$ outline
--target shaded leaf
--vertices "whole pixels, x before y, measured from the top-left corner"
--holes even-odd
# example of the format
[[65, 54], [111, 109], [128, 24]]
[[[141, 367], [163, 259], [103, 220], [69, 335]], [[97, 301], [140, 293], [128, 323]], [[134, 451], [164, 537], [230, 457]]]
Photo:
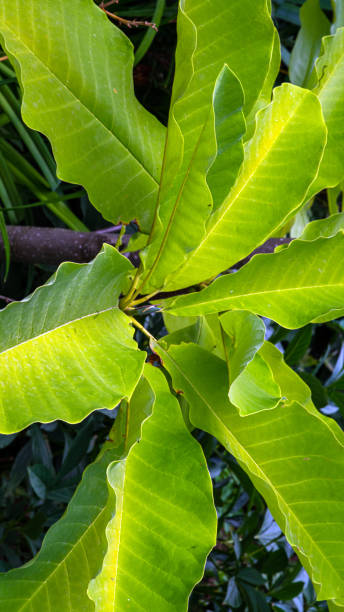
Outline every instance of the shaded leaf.
[[132, 45], [124, 33], [110, 23], [105, 14], [90, 0], [76, 0], [72, 3], [62, 0], [47, 4], [44, 0], [37, 0], [22, 10], [21, 0], [5, 0], [0, 7], [0, 28], [7, 52], [13, 60], [24, 92], [22, 110], [24, 121], [32, 128], [45, 134], [51, 141], [58, 168], [58, 176], [64, 180], [83, 185], [87, 191], [91, 201], [105, 218], [113, 222], [137, 219], [143, 228], [149, 230], [153, 217], [153, 210], [158, 189], [165, 132], [163, 126], [139, 104], [134, 95], [132, 69], [134, 59]]
[[319, 54], [321, 46], [322, 37], [330, 33], [330, 23], [320, 7], [319, 0], [306, 0], [300, 9], [300, 15], [301, 27], [298, 34], [290, 57], [289, 70], [289, 74], [291, 82], [297, 85], [308, 87], [309, 78], [313, 69], [315, 61]]

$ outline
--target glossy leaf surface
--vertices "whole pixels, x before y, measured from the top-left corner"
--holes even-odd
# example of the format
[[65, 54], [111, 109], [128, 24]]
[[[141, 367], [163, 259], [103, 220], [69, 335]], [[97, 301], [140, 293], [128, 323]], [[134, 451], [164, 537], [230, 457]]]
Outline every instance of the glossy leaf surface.
[[[176, 68], [158, 205], [149, 247], [143, 258], [146, 269], [143, 285], [147, 293], [158, 287], [162, 287], [168, 275], [181, 264], [190, 250], [196, 247], [204, 234], [206, 221], [213, 204], [218, 207], [232, 186], [235, 173], [240, 167], [243, 154], [240, 140], [246, 131], [242, 111], [245, 99], [245, 112], [249, 111], [259, 95], [266, 79], [274, 37], [274, 28], [264, 0], [257, 0], [253, 7], [249, 0], [230, 2], [223, 0], [217, 3], [215, 12], [212, 0], [203, 0], [195, 5], [189, 0], [184, 0], [179, 4], [178, 27], [178, 43], [176, 55]], [[244, 61], [241, 50], [244, 44], [251, 58], [250, 62]], [[239, 27], [234, 29], [225, 26], [237, 20]], [[226, 166], [228, 175], [222, 182]]]
[[93, 410], [101, 408], [114, 408], [123, 397], [130, 396], [140, 376], [146, 354], [140, 352], [132, 338], [133, 334], [129, 319], [116, 306], [120, 291], [128, 286], [128, 276], [132, 269], [132, 265], [112, 247], [106, 246], [93, 262], [81, 265], [68, 263], [62, 264], [52, 279], [23, 302], [11, 304], [0, 313], [1, 345], [0, 360], [2, 374], [0, 384], [0, 404], [1, 408], [0, 429], [2, 433], [17, 431], [35, 421], [46, 422], [59, 418], [71, 422], [80, 421]]
[[47, 3], [43, 0], [32, 0], [23, 6], [21, 0], [3, 0], [0, 9], [0, 30], [8, 53], [13, 58], [23, 89], [23, 118], [29, 126], [44, 133], [51, 141], [58, 168], [58, 174], [63, 180], [84, 185], [92, 202], [105, 218], [115, 223], [119, 220], [128, 221], [136, 218], [145, 230], [149, 230], [152, 220], [160, 173], [165, 134], [164, 127], [138, 103], [134, 95], [132, 74], [133, 52], [131, 43], [121, 31], [109, 22], [105, 14], [90, 0], [59, 0]]
[[238, 272], [220, 277], [212, 285], [200, 292], [176, 298], [167, 308], [172, 314], [186, 316], [218, 312], [233, 309], [248, 309], [253, 312], [272, 319], [287, 328], [298, 328], [322, 316], [329, 320], [337, 316], [336, 309], [343, 308], [344, 294], [344, 280], [341, 262], [344, 256], [344, 235], [340, 231], [336, 236], [309, 241], [293, 241], [289, 247], [277, 253], [257, 255]]
[[[302, 202], [310, 184], [316, 176], [326, 139], [326, 129], [322, 119], [320, 106], [315, 94], [285, 83], [282, 87], [275, 89], [274, 99], [272, 104], [258, 114], [256, 131], [245, 152], [245, 161], [235, 186], [220, 208], [211, 216], [205, 237], [168, 285], [167, 289], [176, 289], [206, 280], [229, 267], [251, 252], [255, 247], [265, 241]], [[300, 145], [295, 150], [295, 136], [297, 132]]]
[[212, 499], [210, 478], [201, 448], [186, 428], [178, 402], [171, 394], [162, 373], [151, 366], [146, 366], [145, 375], [154, 392], [155, 398], [152, 415], [143, 425], [141, 442], [132, 447], [126, 458], [111, 465], [108, 470], [109, 483], [116, 496], [116, 514], [107, 527], [108, 549], [101, 572], [89, 587], [89, 594], [95, 603], [96, 611], [107, 612], [115, 610], [145, 610], [178, 611], [187, 610], [188, 597], [193, 586], [201, 577], [207, 553], [214, 544], [216, 535], [216, 515]]
[[245, 418], [240, 417], [228, 400], [227, 391], [227, 369], [224, 361], [194, 345], [172, 346], [168, 353], [155, 344], [155, 349], [163, 358], [165, 367], [171, 372], [175, 389], [182, 389], [190, 405], [190, 419], [195, 426], [204, 429], [217, 437], [236, 458], [266, 500], [271, 511], [312, 577], [320, 599], [332, 599], [343, 603], [344, 575], [343, 543], [344, 463], [343, 445], [344, 439], [343, 433], [336, 423], [318, 413], [311, 405], [309, 388], [283, 363], [281, 354], [273, 347], [263, 355], [268, 360], [270, 350], [280, 354], [270, 359], [271, 367], [275, 366], [274, 374], [284, 396], [290, 401], [270, 411], [262, 411]]

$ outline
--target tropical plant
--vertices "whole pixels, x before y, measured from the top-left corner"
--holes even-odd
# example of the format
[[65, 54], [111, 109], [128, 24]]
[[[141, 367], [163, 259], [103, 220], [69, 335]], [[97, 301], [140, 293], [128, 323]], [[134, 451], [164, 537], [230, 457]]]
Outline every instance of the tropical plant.
[[[319, 598], [328, 600], [331, 610], [344, 607], [343, 455], [344, 435], [336, 423], [316, 410], [309, 387], [286, 363], [281, 352], [265, 339], [264, 316], [290, 329], [344, 316], [344, 283], [342, 271], [344, 213], [307, 224], [299, 239], [280, 240], [275, 252], [258, 254], [244, 265], [238, 263], [272, 238], [284, 238], [295, 217], [321, 189], [337, 189], [343, 178], [344, 27], [323, 38], [321, 54], [304, 81], [311, 90], [287, 83], [273, 89], [280, 62], [279, 38], [270, 16], [270, 1], [180, 0], [175, 78], [167, 130], [135, 99], [132, 79], [133, 49], [126, 37], [91, 0], [4, 0], [0, 7], [0, 29], [3, 43], [23, 88], [22, 115], [28, 126], [45, 134], [51, 142], [61, 179], [84, 185], [95, 208], [111, 223], [136, 221], [140, 230], [128, 248], [141, 251], [137, 270], [119, 250], [107, 245], [90, 264], [63, 263], [51, 279], [22, 302], [13, 303], [0, 312], [1, 411], [0, 432], [9, 435], [35, 422], [47, 423], [56, 419], [77, 424], [93, 411], [119, 406], [116, 422], [97, 459], [87, 468], [64, 516], [50, 529], [37, 556], [30, 563], [0, 576], [0, 601], [7, 611], [47, 609], [70, 610], [186, 610], [191, 589], [202, 576], [206, 557], [216, 540], [216, 521], [210, 477], [202, 449], [192, 434], [194, 427], [212, 434], [231, 452], [263, 497], [312, 579]], [[159, 340], [145, 328], [145, 316], [162, 311], [168, 334]], [[149, 339], [149, 358], [133, 339], [134, 330]]]

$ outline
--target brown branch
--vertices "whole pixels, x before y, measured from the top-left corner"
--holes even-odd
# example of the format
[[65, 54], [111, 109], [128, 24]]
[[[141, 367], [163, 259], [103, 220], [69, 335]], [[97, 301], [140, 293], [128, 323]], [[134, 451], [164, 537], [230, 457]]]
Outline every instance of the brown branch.
[[[107, 243], [115, 246], [119, 233], [76, 232], [68, 229], [41, 227], [13, 226], [7, 226], [7, 230], [9, 239], [11, 260], [24, 263], [57, 265], [65, 261], [70, 261], [82, 263], [87, 262], [94, 258], [102, 247], [103, 243]], [[0, 238], [0, 260], [4, 260], [4, 250], [2, 241]]]

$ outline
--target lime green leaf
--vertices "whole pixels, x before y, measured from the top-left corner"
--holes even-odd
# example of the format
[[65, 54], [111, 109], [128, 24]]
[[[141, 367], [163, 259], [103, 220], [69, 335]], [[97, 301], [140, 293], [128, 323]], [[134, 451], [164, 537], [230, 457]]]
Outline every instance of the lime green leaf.
[[228, 312], [221, 315], [220, 320], [221, 325], [225, 333], [224, 341], [226, 349], [226, 355], [229, 371], [229, 380], [230, 384], [237, 378], [253, 358], [255, 354], [263, 344], [265, 335], [265, 326], [262, 320], [250, 312], [237, 310], [239, 311]]
[[212, 285], [200, 292], [178, 297], [167, 306], [167, 311], [180, 316], [188, 316], [218, 312], [231, 309], [247, 309], [257, 314], [271, 318], [284, 327], [291, 328], [301, 327], [323, 316], [322, 320], [329, 320], [337, 317], [337, 309], [342, 308], [344, 299], [344, 280], [341, 263], [344, 256], [344, 235], [340, 231], [336, 236], [329, 238], [322, 238], [312, 241], [294, 240], [288, 248], [277, 253], [257, 255], [250, 262], [237, 272], [220, 277]]
[[[208, 101], [207, 113], [203, 113], [203, 124], [182, 125], [186, 111], [183, 98], [175, 103], [168, 130], [167, 147], [172, 148], [172, 152], [167, 148], [159, 198], [159, 218], [161, 222], [156, 224], [151, 243], [144, 258], [148, 273], [143, 283], [149, 293], [156, 287], [164, 286], [165, 281], [184, 260], [187, 253], [198, 244], [204, 234], [206, 218], [210, 215], [213, 201], [210, 189], [214, 190], [215, 205], [219, 205], [219, 199], [230, 190], [243, 159], [243, 149], [242, 138], [245, 131], [245, 123], [242, 112], [243, 100], [243, 90], [236, 76], [229, 70], [228, 66], [224, 66], [215, 83], [212, 99]], [[184, 149], [184, 159], [179, 173], [175, 173], [174, 158], [178, 149], [178, 140], [182, 138], [187, 130], [187, 142]], [[189, 151], [195, 135], [199, 136], [193, 150]], [[228, 185], [223, 179], [224, 171], [228, 176]], [[207, 175], [209, 168], [211, 172], [209, 182]], [[233, 172], [228, 172], [231, 163]], [[179, 149], [183, 148], [179, 141]]]
[[290, 57], [289, 74], [291, 82], [301, 86], [307, 86], [311, 74], [313, 70], [314, 64], [320, 52], [322, 37], [330, 33], [330, 23], [320, 7], [319, 0], [307, 0], [300, 9], [300, 15], [301, 27], [298, 34]]
[[[245, 110], [249, 111], [262, 89], [269, 64], [274, 35], [274, 28], [264, 0], [257, 0], [254, 5], [248, 0], [233, 5], [225, 0], [218, 0], [215, 11], [212, 0], [202, 0], [195, 5], [191, 0], [184, 0], [179, 4], [178, 25], [178, 43], [176, 55], [176, 74], [174, 83], [158, 205], [149, 247], [142, 257], [147, 270], [140, 289], [149, 292], [164, 285], [168, 274], [182, 264], [188, 252], [196, 247], [204, 234], [206, 218], [210, 215], [214, 197], [215, 207], [219, 206], [224, 196], [228, 194], [242, 159], [242, 148], [240, 138], [246, 130], [241, 110], [245, 99]], [[239, 18], [240, 28], [236, 29], [225, 27]], [[251, 61], [245, 61], [241, 53], [244, 44]], [[220, 180], [227, 165], [227, 177], [225, 181]], [[206, 177], [210, 166], [209, 186]]]
[[339, 28], [334, 36], [328, 36], [323, 39], [322, 54], [315, 64], [315, 76], [317, 80], [317, 84], [314, 90], [320, 101], [328, 131], [328, 138], [318, 176], [307, 195], [307, 200], [325, 187], [335, 187], [344, 177], [344, 161], [342, 153], [344, 142], [343, 124], [344, 118], [344, 28]]
[[105, 529], [112, 515], [113, 502], [108, 499], [109, 495], [106, 479], [106, 470], [109, 464], [118, 457], [117, 449], [105, 451], [101, 458], [87, 468], [80, 484], [69, 505], [66, 513], [48, 532], [43, 542], [42, 548], [34, 560], [22, 567], [0, 575], [0, 605], [7, 612], [30, 612], [34, 610], [82, 610], [86, 612], [94, 612], [94, 606], [87, 596], [87, 584], [100, 568], [106, 549]]
[[69, 505], [65, 514], [48, 532], [38, 555], [29, 563], [22, 567], [0, 575], [0, 605], [8, 612], [27, 612], [40, 609], [84, 611], [94, 612], [94, 605], [86, 594], [89, 582], [101, 568], [107, 545], [105, 533], [107, 525], [112, 518], [115, 499], [113, 490], [108, 488], [106, 474], [107, 467], [115, 460], [119, 460], [141, 436], [141, 424], [151, 413], [154, 396], [147, 382], [142, 377], [130, 401], [130, 420], [128, 420], [129, 407], [125, 404], [121, 408], [109, 437], [113, 441], [105, 443], [97, 460], [85, 470], [82, 480]]
[[253, 414], [261, 410], [270, 410], [276, 407], [281, 400], [281, 391], [279, 386], [274, 379], [270, 368], [259, 352], [258, 352], [234, 381], [230, 387], [229, 394], [229, 398], [232, 404], [237, 407], [241, 416], [245, 416]]
[[320, 237], [331, 237], [337, 234], [339, 231], [344, 230], [344, 213], [336, 213], [327, 218], [313, 221], [307, 224], [303, 232], [300, 237], [300, 240], [314, 240]]
[[[322, 118], [320, 106], [315, 94], [288, 84], [275, 89], [273, 103], [258, 114], [256, 131], [253, 138], [248, 145], [243, 166], [237, 181], [229, 196], [218, 210], [212, 215], [208, 224], [206, 235], [165, 289], [176, 289], [205, 280], [219, 273], [244, 257], [271, 235], [292, 212], [298, 208], [317, 173], [326, 138], [326, 129]], [[295, 149], [295, 133], [298, 133], [298, 145]]]
[[176, 398], [172, 396], [161, 372], [151, 366], [146, 366], [145, 375], [154, 392], [155, 398], [152, 416], [142, 425], [142, 437], [140, 443], [133, 446], [126, 458], [111, 465], [108, 470], [108, 480], [116, 495], [116, 514], [107, 527], [108, 548], [100, 574], [90, 583], [89, 595], [94, 602], [96, 611], [107, 612], [124, 609], [141, 610], [178, 611], [187, 610], [188, 598], [195, 583], [201, 578], [206, 556], [216, 539], [216, 515], [212, 500], [211, 483], [204, 456], [199, 445], [187, 430]]
[[107, 245], [91, 264], [62, 264], [50, 281], [31, 296], [21, 302], [11, 304], [0, 312], [0, 361], [1, 365], [0, 398], [0, 432], [5, 433], [17, 431], [35, 421], [45, 422], [57, 419], [63, 419], [72, 422], [80, 421], [93, 410], [101, 408], [112, 408], [124, 397], [130, 396], [140, 376], [146, 355], [137, 350], [129, 318], [116, 307], [120, 291], [128, 285], [128, 276], [132, 269], [131, 264], [114, 249]]
[[52, 3], [38, 0], [23, 8], [21, 0], [5, 0], [0, 6], [0, 28], [8, 54], [13, 58], [23, 89], [23, 118], [30, 127], [44, 133], [51, 141], [58, 168], [58, 176], [64, 180], [83, 185], [88, 192], [91, 202], [111, 222], [137, 220], [146, 231], [150, 228], [158, 187], [165, 133], [164, 127], [138, 103], [134, 95], [132, 74], [133, 50], [129, 39], [107, 19], [106, 15], [90, 0], [58, 0]]
[[[307, 400], [307, 386], [301, 381], [294, 386], [294, 377], [298, 376], [284, 364], [279, 365], [279, 372], [272, 371], [283, 393], [290, 401], [270, 411], [262, 411], [245, 418], [240, 417], [228, 400], [227, 391], [227, 369], [224, 361], [194, 345], [173, 346], [167, 352], [155, 344], [155, 350], [159, 353], [172, 376], [175, 389], [182, 390], [190, 405], [190, 419], [195, 426], [215, 435], [236, 458], [249, 475], [255, 486], [265, 498], [271, 511], [307, 569], [317, 589], [319, 599], [332, 599], [344, 604], [343, 519], [344, 487], [343, 471], [344, 465], [344, 435], [335, 422], [321, 415]], [[285, 375], [285, 368], [291, 372]]]
[[[277, 29], [274, 30], [274, 40], [271, 52], [270, 63], [263, 87], [257, 100], [247, 118], [247, 127], [246, 140], [249, 140], [253, 135], [255, 128], [257, 112], [269, 104], [270, 104], [274, 85], [280, 70], [281, 60], [281, 48], [279, 35]], [[269, 10], [271, 13], [271, 5]]]

